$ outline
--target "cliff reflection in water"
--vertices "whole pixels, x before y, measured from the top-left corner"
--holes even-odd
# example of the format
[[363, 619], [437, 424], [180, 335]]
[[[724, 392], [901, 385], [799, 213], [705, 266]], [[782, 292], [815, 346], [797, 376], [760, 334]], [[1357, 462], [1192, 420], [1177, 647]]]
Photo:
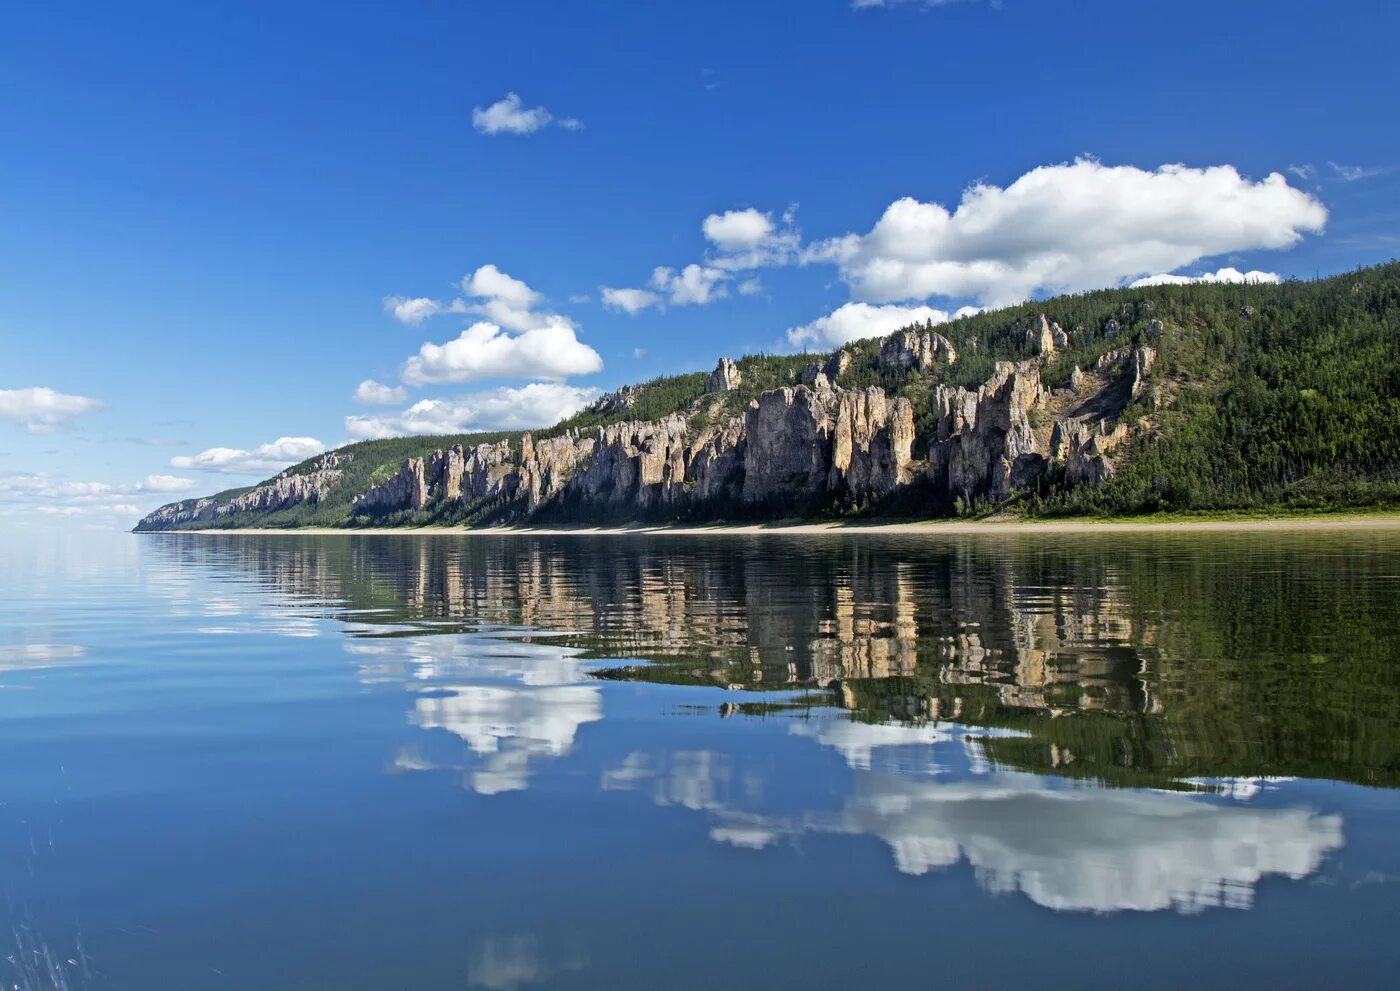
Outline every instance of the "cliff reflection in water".
[[1305, 877], [1345, 841], [1339, 816], [1249, 803], [1261, 781], [1304, 776], [1393, 787], [1400, 769], [1400, 582], [1395, 535], [1326, 534], [1324, 542], [1299, 534], [1000, 538], [798, 537], [163, 537], [145, 542], [146, 553], [240, 577], [349, 623], [347, 645], [365, 681], [402, 685], [412, 692], [411, 722], [461, 738], [461, 759], [411, 748], [392, 756], [398, 770], [454, 766], [471, 789], [487, 795], [526, 788], [539, 767], [577, 751], [585, 727], [604, 720], [607, 679], [716, 688], [686, 701], [707, 700], [724, 716], [782, 718], [786, 734], [838, 755], [851, 781], [838, 808], [774, 809], [765, 797], [774, 767], [745, 766], [744, 742], [715, 721], [707, 749], [669, 750], [629, 739], [629, 755], [600, 769], [601, 786], [707, 816], [712, 840], [758, 850], [803, 835], [871, 835], [889, 845], [897, 869], [916, 875], [966, 860], [989, 890], [1016, 890], [1047, 907], [1097, 911], [1249, 905], [1260, 877]]

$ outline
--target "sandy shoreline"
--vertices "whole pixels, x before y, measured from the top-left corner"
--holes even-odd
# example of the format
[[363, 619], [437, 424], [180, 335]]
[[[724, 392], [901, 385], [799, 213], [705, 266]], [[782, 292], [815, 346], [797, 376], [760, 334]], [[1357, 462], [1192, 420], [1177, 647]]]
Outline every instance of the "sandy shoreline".
[[1252, 519], [1152, 520], [935, 521], [876, 524], [811, 523], [803, 524], [745, 524], [702, 526], [644, 526], [581, 528], [490, 527], [473, 529], [454, 527], [337, 529], [333, 528], [274, 529], [266, 528], [148, 531], [161, 534], [244, 535], [269, 536], [326, 535], [355, 536], [609, 536], [646, 535], [685, 536], [780, 535], [908, 535], [933, 536], [1061, 534], [1202, 533], [1218, 532], [1344, 530], [1400, 530], [1400, 515], [1370, 514]]

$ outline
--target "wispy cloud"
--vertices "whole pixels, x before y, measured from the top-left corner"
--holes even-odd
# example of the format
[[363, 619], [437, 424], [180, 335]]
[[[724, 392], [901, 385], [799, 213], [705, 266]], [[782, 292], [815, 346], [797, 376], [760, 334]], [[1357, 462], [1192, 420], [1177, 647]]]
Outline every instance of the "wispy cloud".
[[1337, 178], [1345, 182], [1353, 182], [1386, 174], [1392, 170], [1388, 166], [1370, 167], [1355, 165], [1348, 165], [1329, 161], [1328, 164]]

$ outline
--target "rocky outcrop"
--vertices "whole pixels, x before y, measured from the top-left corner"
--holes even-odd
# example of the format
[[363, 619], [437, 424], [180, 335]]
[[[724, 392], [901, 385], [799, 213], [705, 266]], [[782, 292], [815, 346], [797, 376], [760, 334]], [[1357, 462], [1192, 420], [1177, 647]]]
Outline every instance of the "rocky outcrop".
[[396, 473], [353, 500], [353, 512], [374, 515], [381, 515], [405, 509], [420, 509], [427, 503], [428, 489], [424, 458], [407, 458]]
[[829, 490], [858, 498], [888, 492], [909, 482], [915, 429], [913, 405], [905, 398], [888, 399], [882, 389], [872, 387], [860, 392], [844, 392], [837, 398], [828, 485]]
[[1049, 356], [1068, 347], [1069, 341], [1067, 333], [1056, 323], [1051, 322], [1043, 313], [1031, 320], [1025, 332], [1026, 346], [1036, 355]]
[[910, 329], [896, 332], [882, 341], [877, 361], [880, 370], [886, 372], [910, 370], [927, 371], [940, 361], [950, 365], [957, 360], [956, 350], [948, 339], [930, 331], [919, 331]]
[[509, 488], [509, 476], [513, 467], [509, 442], [501, 441], [493, 444], [483, 444], [468, 449], [460, 445], [434, 452], [426, 461], [424, 472], [428, 498], [436, 498], [446, 501], [459, 500], [468, 502], [497, 494]]
[[1156, 359], [1156, 352], [1154, 348], [1147, 346], [1142, 346], [1134, 349], [1128, 363], [1129, 394], [1132, 399], [1136, 400], [1142, 395], [1144, 388], [1144, 382], [1147, 376], [1151, 371]]
[[742, 381], [742, 375], [736, 363], [731, 358], [721, 358], [707, 380], [705, 391], [709, 393], [726, 392], [738, 388]]
[[1051, 449], [1056, 458], [1064, 461], [1066, 482], [1073, 485], [1098, 485], [1111, 478], [1115, 469], [1110, 457], [1129, 438], [1130, 432], [1126, 424], [1110, 425], [1108, 421], [1090, 423], [1074, 420], [1056, 422], [1050, 443]]
[[636, 404], [638, 389], [629, 385], [625, 385], [612, 392], [605, 394], [588, 407], [589, 411], [605, 415], [629, 410]]
[[1104, 353], [1096, 360], [1094, 367], [1095, 371], [1112, 373], [1119, 372], [1128, 383], [1128, 394], [1131, 399], [1137, 399], [1142, 395], [1145, 380], [1156, 361], [1156, 350], [1150, 346], [1143, 345], [1133, 348], [1122, 348]]
[[528, 511], [534, 512], [543, 503], [559, 495], [580, 464], [592, 451], [595, 442], [591, 439], [580, 441], [576, 433], [571, 432], [536, 442], [528, 432], [523, 437], [516, 490], [524, 496]]
[[137, 530], [162, 530], [193, 523], [201, 519], [212, 517], [212, 512], [217, 504], [213, 497], [202, 497], [168, 504], [146, 515], [137, 526]]
[[855, 392], [798, 388], [766, 392], [749, 407], [745, 423], [746, 446], [742, 501], [751, 504], [785, 503], [797, 507], [815, 500], [857, 498], [887, 493], [909, 481], [914, 431], [913, 406], [904, 398], [891, 399], [878, 386]]
[[767, 391], [751, 404], [746, 414], [745, 429], [747, 446], [742, 496], [745, 503], [797, 502], [825, 489], [829, 469], [833, 424], [825, 399], [831, 393], [819, 393], [802, 386]]
[[832, 383], [830, 378], [826, 373], [823, 363], [812, 362], [806, 365], [800, 377], [801, 383], [817, 391], [822, 391], [832, 388]]
[[[744, 513], [798, 515], [880, 499], [901, 490], [928, 495], [932, 514], [954, 500], [1001, 500], [1032, 484], [1053, 463], [1059, 463], [1070, 485], [1097, 485], [1112, 477], [1124, 443], [1150, 423], [1119, 424], [1127, 405], [1150, 390], [1160, 398], [1162, 385], [1149, 385], [1158, 352], [1146, 343], [1106, 353], [1089, 368], [1072, 368], [1068, 388], [1049, 392], [1041, 386], [1041, 372], [1068, 341], [1060, 328], [1040, 315], [1024, 331], [1035, 356], [1021, 362], [999, 362], [989, 379], [976, 388], [948, 386], [914, 378], [895, 396], [878, 387], [847, 389], [837, 383], [851, 371], [852, 356], [845, 350], [801, 370], [801, 384], [764, 392], [741, 410], [707, 397], [660, 419], [613, 422], [583, 434], [576, 430], [471, 446], [453, 445], [409, 458], [352, 500], [351, 514], [371, 518], [418, 510], [418, 519], [525, 519], [547, 510], [564, 520], [717, 518]], [[327, 499], [344, 480], [342, 455], [334, 454], [226, 499], [183, 500], [149, 514], [142, 529], [178, 527], [239, 513], [266, 512]], [[880, 370], [924, 371], [957, 358], [950, 342], [925, 328], [891, 334], [881, 342], [876, 363]], [[724, 358], [709, 377], [707, 392], [730, 392], [742, 381], [737, 363]], [[915, 414], [922, 388], [931, 408], [925, 460], [916, 459]], [[594, 404], [595, 413], [632, 407], [636, 390], [620, 389]]]
[[579, 471], [574, 487], [584, 499], [615, 507], [632, 506], [644, 510], [678, 501], [684, 493], [687, 459], [687, 417], [677, 414], [655, 421], [622, 423], [599, 428], [589, 463]]
[[290, 469], [262, 484], [213, 508], [215, 518], [243, 512], [270, 512], [305, 503], [317, 503], [327, 496], [342, 478], [343, 472], [340, 466], [349, 461], [352, 455], [331, 453], [319, 457], [308, 472], [292, 474]]
[[1016, 363], [1000, 362], [994, 375], [975, 392], [961, 387], [937, 387], [933, 404], [938, 423], [930, 451], [930, 472], [937, 485], [966, 500], [983, 494], [1002, 499], [1014, 488], [1025, 485], [1045, 468], [1045, 454], [1038, 449], [1029, 413], [1044, 402], [1045, 394], [1040, 382], [1038, 361]]
[[822, 367], [823, 372], [831, 382], [835, 382], [850, 369], [853, 359], [849, 352], [845, 350], [841, 350], [830, 356]]

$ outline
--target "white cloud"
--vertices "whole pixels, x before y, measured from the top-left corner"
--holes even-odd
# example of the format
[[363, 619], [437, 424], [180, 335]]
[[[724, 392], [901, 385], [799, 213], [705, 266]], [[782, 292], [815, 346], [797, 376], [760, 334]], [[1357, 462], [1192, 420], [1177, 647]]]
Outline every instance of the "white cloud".
[[377, 439], [396, 436], [449, 434], [483, 430], [537, 428], [551, 425], [581, 409], [598, 396], [598, 390], [555, 383], [533, 383], [520, 388], [500, 388], [446, 400], [423, 400], [398, 413], [345, 417], [346, 433], [353, 439]]
[[357, 386], [353, 396], [354, 401], [363, 405], [389, 405], [402, 402], [406, 399], [406, 389], [396, 386], [392, 387], [378, 382], [372, 379], [365, 379]]
[[1308, 181], [1315, 177], [1316, 173], [1315, 166], [1305, 163], [1303, 164], [1291, 164], [1287, 167], [1287, 171], [1298, 177], [1301, 180]]
[[168, 493], [189, 491], [195, 487], [197, 483], [191, 479], [163, 474], [151, 474], [146, 477], [139, 487], [141, 491], [148, 492]]
[[512, 336], [496, 324], [483, 321], [466, 328], [457, 338], [442, 345], [424, 343], [417, 355], [408, 359], [402, 379], [410, 385], [470, 381], [494, 378], [538, 378], [559, 379], [596, 372], [602, 368], [602, 358], [590, 347], [577, 340], [573, 327], [564, 322], [554, 323]]
[[[607, 307], [634, 315], [651, 307], [701, 305], [728, 297], [730, 284], [736, 273], [761, 268], [788, 265], [797, 260], [800, 246], [800, 233], [794, 225], [795, 207], [788, 209], [777, 223], [771, 215], [752, 208], [733, 210], [708, 215], [701, 223], [702, 233], [713, 249], [702, 263], [692, 263], [679, 270], [665, 266], [655, 267], [646, 289], [602, 287], [603, 304]], [[747, 279], [738, 286], [739, 295], [754, 295], [762, 290], [758, 279]]]
[[615, 288], [603, 286], [600, 290], [603, 306], [608, 309], [619, 310], [634, 315], [650, 307], [659, 307], [664, 302], [658, 294], [645, 289], [629, 288]]
[[31, 432], [46, 432], [65, 425], [78, 416], [100, 409], [103, 405], [100, 401], [82, 396], [63, 394], [44, 386], [16, 389], [0, 389], [0, 419], [19, 423]]
[[492, 299], [507, 303], [522, 309], [530, 309], [540, 298], [540, 294], [531, 289], [527, 284], [506, 274], [493, 264], [482, 265], [470, 275], [463, 278], [461, 286], [467, 295]]
[[506, 274], [493, 264], [485, 264], [462, 278], [460, 284], [465, 298], [458, 298], [446, 303], [426, 297], [389, 296], [384, 299], [384, 308], [402, 323], [415, 327], [430, 317], [442, 314], [478, 314], [507, 329], [522, 331], [559, 323], [573, 325], [572, 321], [562, 315], [534, 310], [543, 297], [525, 283]]
[[[406, 300], [402, 307], [404, 322], [415, 323], [436, 313], [474, 313], [487, 317], [464, 330], [458, 338], [440, 345], [429, 341], [406, 363], [401, 380], [410, 385], [477, 380], [487, 378], [560, 378], [599, 371], [603, 363], [597, 352], [577, 339], [575, 323], [566, 316], [536, 309], [543, 297], [526, 283], [503, 272], [494, 264], [483, 265], [460, 280], [464, 296], [445, 304], [429, 299]], [[383, 404], [403, 401], [403, 393], [367, 379], [356, 392], [357, 402]]]
[[1231, 165], [1200, 169], [1168, 164], [1153, 171], [1080, 159], [1072, 163], [1038, 167], [1004, 188], [980, 182], [967, 190], [956, 210], [906, 197], [891, 204], [868, 235], [850, 234], [817, 243], [803, 252], [803, 261], [834, 263], [858, 300], [891, 302], [939, 296], [972, 298], [985, 305], [1005, 305], [1027, 299], [1037, 291], [1070, 292], [1106, 286], [1156, 272], [1169, 272], [1208, 257], [1236, 251], [1289, 248], [1307, 232], [1322, 231], [1327, 219], [1326, 207], [1275, 172], [1259, 182], [1244, 178]]
[[1328, 165], [1333, 171], [1337, 178], [1345, 182], [1352, 182], [1385, 174], [1390, 170], [1384, 167], [1367, 167], [1355, 165], [1347, 165], [1329, 161]]
[[139, 515], [143, 510], [131, 500], [138, 498], [148, 502], [151, 495], [166, 497], [169, 493], [187, 491], [195, 487], [194, 480], [155, 473], [136, 483], [110, 483], [94, 481], [74, 481], [36, 473], [0, 473], [0, 502], [6, 502], [50, 516], [91, 516], [102, 515], [125, 516]]
[[309, 437], [281, 437], [274, 441], [263, 444], [252, 450], [216, 447], [192, 456], [177, 456], [171, 459], [170, 466], [178, 469], [206, 471], [227, 474], [269, 475], [325, 451], [327, 447], [317, 439]]
[[804, 325], [789, 329], [786, 337], [795, 347], [817, 349], [839, 346], [852, 341], [886, 335], [914, 323], [927, 323], [940, 324], [977, 311], [976, 307], [963, 307], [951, 315], [945, 311], [922, 305], [908, 306], [889, 304], [877, 306], [861, 302], [843, 304], [832, 313]]
[[651, 288], [664, 294], [672, 305], [703, 305], [728, 295], [728, 291], [723, 283], [728, 277], [724, 272], [716, 268], [691, 263], [678, 272], [671, 268], [663, 266], [655, 268], [649, 283]]
[[524, 331], [562, 324], [573, 327], [573, 321], [559, 314], [535, 311], [535, 307], [542, 299], [541, 294], [533, 290], [525, 283], [506, 274], [491, 263], [480, 267], [461, 281], [465, 296], [476, 298], [476, 302], [469, 303], [465, 300], [454, 300], [450, 308], [454, 312], [476, 313], [509, 330]]
[[556, 121], [552, 114], [544, 107], [526, 108], [518, 95], [509, 91], [505, 97], [487, 107], [475, 107], [472, 112], [472, 125], [478, 132], [489, 135], [510, 134], [531, 134], [547, 126], [552, 122], [568, 130], [577, 131], [583, 128], [582, 122], [575, 118], [564, 118]]
[[762, 244], [773, 236], [775, 228], [770, 216], [753, 208], [708, 215], [702, 223], [702, 231], [705, 237], [722, 251], [736, 251], [749, 250]]
[[797, 259], [801, 234], [794, 225], [795, 206], [783, 213], [781, 224], [775, 223], [771, 215], [752, 208], [708, 215], [702, 223], [702, 234], [716, 249], [707, 260], [706, 265], [729, 272], [734, 272], [792, 264]]
[[422, 297], [412, 298], [401, 296], [388, 296], [383, 299], [383, 308], [401, 323], [415, 327], [428, 318], [444, 311], [442, 304], [430, 298]]
[[1131, 288], [1137, 288], [1158, 285], [1182, 285], [1196, 283], [1277, 284], [1283, 281], [1277, 273], [1261, 271], [1242, 272], [1232, 267], [1224, 267], [1215, 272], [1205, 272], [1194, 276], [1173, 274], [1160, 274], [1137, 279], [1131, 283]]
[[649, 289], [600, 287], [604, 307], [634, 315], [652, 307], [661, 308], [667, 303], [678, 306], [704, 305], [728, 295], [727, 282], [730, 276], [719, 268], [691, 263], [679, 271], [663, 266], [655, 268], [649, 281]]

